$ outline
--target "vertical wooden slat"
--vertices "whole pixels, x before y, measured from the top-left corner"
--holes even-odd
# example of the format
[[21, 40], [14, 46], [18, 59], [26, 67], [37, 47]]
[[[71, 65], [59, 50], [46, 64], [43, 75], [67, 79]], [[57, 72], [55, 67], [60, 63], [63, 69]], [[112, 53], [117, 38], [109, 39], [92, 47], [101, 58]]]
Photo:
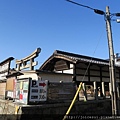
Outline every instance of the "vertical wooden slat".
[[94, 81], [94, 87], [95, 99], [98, 100], [98, 94], [96, 81]]
[[105, 97], [105, 86], [103, 81], [102, 83], [102, 89], [103, 97]]
[[87, 96], [86, 91], [86, 87], [85, 83], [81, 84], [83, 85], [84, 96], [84, 100], [87, 101]]

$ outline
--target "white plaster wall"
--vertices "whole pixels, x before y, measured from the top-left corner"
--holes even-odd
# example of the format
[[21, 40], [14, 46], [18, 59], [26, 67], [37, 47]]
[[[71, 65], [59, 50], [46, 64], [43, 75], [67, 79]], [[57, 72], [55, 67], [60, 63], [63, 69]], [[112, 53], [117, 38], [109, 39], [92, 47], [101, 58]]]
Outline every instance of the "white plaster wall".
[[51, 82], [58, 82], [62, 81], [67, 82], [72, 82], [72, 75], [56, 74], [48, 74], [40, 73], [39, 75], [42, 79], [43, 80], [49, 80]]
[[63, 70], [63, 73], [66, 73], [73, 74], [73, 69], [68, 69], [70, 70]]

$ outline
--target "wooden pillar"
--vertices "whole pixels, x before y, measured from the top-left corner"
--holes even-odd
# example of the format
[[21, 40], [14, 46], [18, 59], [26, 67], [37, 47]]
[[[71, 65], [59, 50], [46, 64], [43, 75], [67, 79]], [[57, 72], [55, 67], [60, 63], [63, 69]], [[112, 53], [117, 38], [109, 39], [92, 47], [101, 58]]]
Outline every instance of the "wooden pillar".
[[117, 97], [119, 98], [120, 97], [119, 86], [118, 82], [116, 82], [117, 92]]
[[20, 71], [20, 68], [21, 64], [19, 63], [20, 64], [16, 64], [16, 67], [17, 71]]
[[88, 72], [88, 82], [90, 82], [90, 67], [89, 65]]
[[105, 86], [103, 81], [102, 83], [102, 89], [103, 97], [105, 97]]
[[100, 83], [101, 81], [100, 86], [100, 97], [103, 97], [102, 88], [102, 83], [101, 85], [102, 81], [102, 67], [100, 65]]
[[[76, 75], [77, 77], [76, 72], [76, 64], [73, 64], [73, 72], [72, 81], [75, 82], [76, 86], [76, 92], [79, 86], [80, 82], [76, 81]], [[79, 95], [78, 93], [77, 99], [79, 102], [80, 98]], [[79, 90], [79, 92], [80, 92], [80, 91]]]
[[98, 94], [96, 81], [94, 81], [94, 87], [95, 99], [98, 100]]
[[73, 81], [76, 81], [76, 64], [73, 64]]
[[85, 83], [82, 84], [83, 86], [84, 97], [84, 101], [87, 101], [87, 96], [86, 91], [86, 87]]
[[109, 83], [109, 89], [110, 95], [111, 97], [111, 91], [112, 93], [111, 88], [111, 83]]
[[34, 59], [32, 59], [34, 58], [30, 59], [30, 70], [34, 70], [34, 66], [33, 65]]

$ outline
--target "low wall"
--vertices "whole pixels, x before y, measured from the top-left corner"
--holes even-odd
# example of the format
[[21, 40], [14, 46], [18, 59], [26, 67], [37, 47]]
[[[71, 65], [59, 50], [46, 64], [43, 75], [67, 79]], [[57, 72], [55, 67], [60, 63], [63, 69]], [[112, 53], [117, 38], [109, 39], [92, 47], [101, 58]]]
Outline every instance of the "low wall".
[[[0, 100], [0, 113], [1, 113], [0, 117], [1, 117], [0, 120], [2, 120], [1, 118], [6, 117], [6, 119], [4, 120], [18, 120], [29, 119], [29, 120], [34, 118], [34, 120], [38, 120], [36, 119], [43, 120], [53, 120], [53, 118], [58, 120], [62, 120], [71, 103], [70, 102], [62, 103], [53, 103], [49, 104], [33, 105], [24, 105], [5, 100]], [[70, 112], [69, 117], [81, 116], [92, 116], [90, 115], [96, 116], [101, 115], [99, 116], [109, 115], [110, 117], [111, 113], [111, 101], [110, 99], [108, 100], [103, 100], [93, 101], [89, 101], [85, 102], [81, 101], [80, 102], [78, 101], [74, 104], [72, 110]]]

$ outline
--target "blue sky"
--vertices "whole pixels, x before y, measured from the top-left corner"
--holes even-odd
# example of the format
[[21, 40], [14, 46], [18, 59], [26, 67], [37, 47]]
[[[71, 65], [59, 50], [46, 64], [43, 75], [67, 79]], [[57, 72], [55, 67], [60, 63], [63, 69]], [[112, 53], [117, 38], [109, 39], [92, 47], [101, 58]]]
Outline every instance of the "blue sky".
[[[99, 58], [106, 59], [109, 57], [108, 44], [106, 30], [106, 24], [103, 16], [97, 14], [93, 11], [87, 8], [81, 7], [66, 1], [67, 0], [0, 0], [0, 62], [11, 56], [16, 59], [20, 59], [25, 57], [33, 52], [36, 48], [41, 47], [41, 52], [38, 58], [36, 59], [39, 63], [38, 67], [56, 50], [60, 50], [88, 56], [91, 56]], [[92, 7], [92, 8], [99, 9], [105, 11], [107, 6], [109, 6], [111, 14], [112, 13], [120, 12], [120, 1], [118, 0], [112, 1], [114, 0], [74, 0], [75, 2]], [[114, 50], [115, 54], [120, 52], [119, 46], [120, 44], [120, 24], [112, 20], [112, 31]], [[15, 67], [14, 61], [12, 66]], [[115, 15], [112, 19], [116, 19]]]

